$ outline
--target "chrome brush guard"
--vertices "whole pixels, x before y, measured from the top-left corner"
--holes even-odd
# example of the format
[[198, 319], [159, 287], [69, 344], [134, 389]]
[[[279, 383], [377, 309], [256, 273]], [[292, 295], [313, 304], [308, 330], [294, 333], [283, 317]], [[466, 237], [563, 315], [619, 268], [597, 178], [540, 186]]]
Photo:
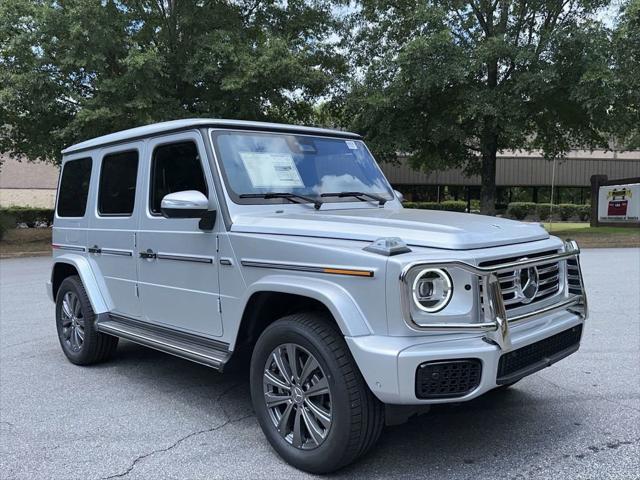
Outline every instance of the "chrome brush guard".
[[[409, 271], [418, 266], [444, 268], [451, 267], [463, 269], [477, 276], [482, 289], [484, 302], [480, 310], [480, 322], [472, 323], [415, 323], [405, 308], [407, 322], [411, 322], [410, 327], [416, 330], [434, 332], [448, 332], [471, 333], [484, 332], [487, 340], [497, 345], [503, 350], [511, 349], [509, 325], [533, 319], [562, 310], [568, 310], [586, 319], [588, 313], [587, 301], [579, 259], [580, 249], [575, 241], [569, 240], [565, 242], [563, 251], [553, 254], [483, 267], [456, 260], [425, 262], [416, 262], [406, 266], [399, 278], [406, 288], [406, 279]], [[574, 259], [571, 267], [574, 273], [564, 275], [564, 286], [558, 302], [524, 313], [509, 317], [506, 311], [498, 274], [515, 270], [547, 264], [551, 262]], [[570, 287], [570, 279], [574, 282]]]

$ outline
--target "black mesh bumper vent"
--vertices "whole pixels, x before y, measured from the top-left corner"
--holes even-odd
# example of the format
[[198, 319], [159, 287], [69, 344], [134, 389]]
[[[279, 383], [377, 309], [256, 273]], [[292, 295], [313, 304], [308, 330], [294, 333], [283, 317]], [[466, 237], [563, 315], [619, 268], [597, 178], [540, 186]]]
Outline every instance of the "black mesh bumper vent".
[[482, 370], [482, 363], [477, 359], [464, 359], [459, 360], [428, 362], [424, 363], [419, 366], [416, 373], [416, 396], [423, 399], [460, 397], [465, 395], [477, 388], [480, 383]]
[[578, 350], [582, 329], [582, 324], [540, 341], [507, 353], [501, 356], [498, 367], [497, 384], [499, 385], [513, 382], [523, 377], [550, 365]]

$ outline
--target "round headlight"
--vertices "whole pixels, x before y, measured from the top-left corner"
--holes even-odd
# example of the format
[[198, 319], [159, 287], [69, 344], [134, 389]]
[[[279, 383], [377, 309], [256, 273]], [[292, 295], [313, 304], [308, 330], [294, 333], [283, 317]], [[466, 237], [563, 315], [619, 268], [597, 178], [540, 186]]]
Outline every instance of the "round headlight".
[[433, 313], [437, 312], [445, 308], [451, 299], [453, 291], [452, 281], [448, 273], [441, 269], [427, 268], [418, 273], [413, 283], [413, 299], [417, 307], [424, 312]]

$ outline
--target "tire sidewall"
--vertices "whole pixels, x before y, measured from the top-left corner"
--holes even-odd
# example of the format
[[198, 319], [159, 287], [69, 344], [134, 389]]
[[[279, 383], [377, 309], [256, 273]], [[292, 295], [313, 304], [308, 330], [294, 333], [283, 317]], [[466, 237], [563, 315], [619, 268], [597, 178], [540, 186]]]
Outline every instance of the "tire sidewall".
[[[331, 350], [318, 334], [298, 322], [283, 318], [267, 328], [257, 342], [252, 356], [250, 377], [252, 401], [256, 415], [264, 433], [273, 447], [286, 461], [299, 468], [314, 473], [325, 472], [339, 467], [349, 440], [351, 429], [351, 400], [348, 394], [348, 389], [340, 367]], [[286, 343], [295, 343], [308, 350], [318, 361], [327, 378], [330, 389], [332, 405], [332, 424], [327, 437], [319, 447], [311, 450], [302, 450], [292, 446], [279, 434], [270, 417], [264, 400], [263, 387], [263, 371], [268, 357], [277, 346]]]
[[[93, 336], [94, 314], [90, 304], [86, 299], [86, 295], [82, 286], [74, 277], [69, 277], [62, 282], [58, 291], [56, 298], [56, 325], [59, 341], [62, 349], [67, 358], [73, 363], [80, 364], [87, 361]], [[68, 348], [63, 337], [62, 316], [62, 306], [64, 295], [69, 291], [73, 292], [79, 300], [84, 320], [84, 340], [81, 348], [77, 353]]]

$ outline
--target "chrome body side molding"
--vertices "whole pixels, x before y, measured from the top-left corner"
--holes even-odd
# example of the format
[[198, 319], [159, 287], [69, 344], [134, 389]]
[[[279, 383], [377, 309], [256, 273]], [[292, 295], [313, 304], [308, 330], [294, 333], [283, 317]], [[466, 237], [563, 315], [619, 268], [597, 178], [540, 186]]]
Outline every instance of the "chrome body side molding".
[[214, 260], [212, 257], [205, 257], [172, 253], [168, 253], [158, 252], [155, 257], [159, 260], [169, 260], [187, 262], [201, 263], [212, 264]]

